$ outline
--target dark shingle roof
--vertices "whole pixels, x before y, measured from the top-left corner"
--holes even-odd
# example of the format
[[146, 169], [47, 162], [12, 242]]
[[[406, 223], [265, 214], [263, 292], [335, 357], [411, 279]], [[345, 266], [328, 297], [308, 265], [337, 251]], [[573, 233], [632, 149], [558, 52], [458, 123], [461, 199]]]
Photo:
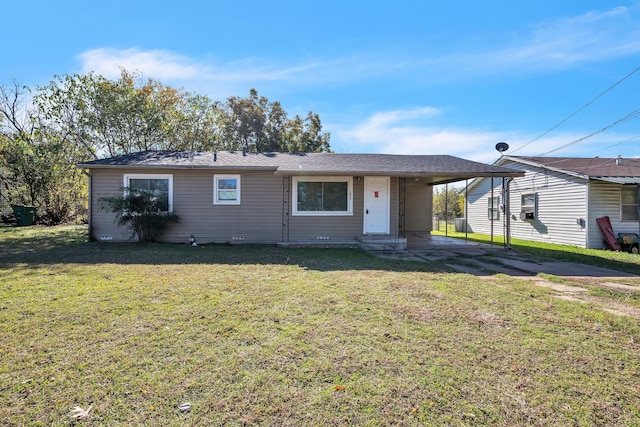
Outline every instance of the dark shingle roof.
[[[636, 158], [604, 158], [550, 157], [505, 156], [502, 160], [511, 160], [517, 162], [573, 174], [592, 179], [621, 177], [640, 177], [640, 159]], [[499, 161], [498, 164], [504, 164], [504, 161]]]
[[497, 166], [471, 161], [448, 155], [402, 155], [368, 154], [316, 153], [291, 154], [287, 153], [248, 153], [244, 156], [242, 152], [194, 152], [148, 151], [92, 161], [78, 165], [84, 168], [108, 168], [115, 167], [138, 168], [204, 169], [221, 170], [229, 169], [240, 170], [272, 170], [276, 173], [298, 175], [317, 175], [321, 174], [332, 175], [342, 174], [357, 175], [380, 175], [430, 177], [432, 182], [443, 182], [483, 176], [520, 176], [519, 172]]

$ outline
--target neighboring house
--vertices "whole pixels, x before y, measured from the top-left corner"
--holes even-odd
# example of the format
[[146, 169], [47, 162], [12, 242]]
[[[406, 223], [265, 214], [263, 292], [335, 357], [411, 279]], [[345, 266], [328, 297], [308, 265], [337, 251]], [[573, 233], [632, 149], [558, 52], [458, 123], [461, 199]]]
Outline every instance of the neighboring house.
[[480, 177], [511, 177], [521, 175], [516, 171], [444, 155], [406, 155], [309, 153], [304, 154], [226, 152], [142, 152], [84, 163], [77, 166], [89, 170], [89, 225], [92, 238], [105, 241], [124, 241], [129, 239], [129, 232], [114, 223], [114, 214], [100, 208], [99, 198], [116, 194], [124, 187], [141, 187], [156, 191], [164, 200], [165, 208], [180, 216], [180, 223], [171, 226], [162, 239], [168, 242], [186, 242], [192, 234], [198, 243], [263, 243], [287, 245], [309, 244], [334, 245], [360, 245], [374, 240], [385, 248], [406, 249], [406, 234], [414, 232], [428, 233], [432, 227], [432, 185]]
[[509, 223], [512, 237], [521, 239], [562, 244], [588, 248], [605, 248], [604, 237], [596, 222], [596, 218], [608, 216], [616, 233], [640, 233], [639, 208], [640, 159], [614, 158], [537, 157], [503, 156], [494, 165], [524, 172], [524, 176], [514, 178], [509, 184], [509, 198], [505, 200], [506, 188], [502, 180], [493, 180], [493, 193], [490, 179], [482, 178], [473, 181], [467, 188], [467, 223], [470, 232], [486, 234], [503, 235], [503, 231], [507, 228], [505, 208], [510, 212]]

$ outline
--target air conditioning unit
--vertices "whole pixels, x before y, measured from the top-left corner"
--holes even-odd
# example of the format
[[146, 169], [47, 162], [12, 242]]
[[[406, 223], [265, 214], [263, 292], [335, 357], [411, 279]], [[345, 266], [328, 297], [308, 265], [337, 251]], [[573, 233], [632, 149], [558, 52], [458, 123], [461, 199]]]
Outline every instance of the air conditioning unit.
[[523, 220], [533, 220], [535, 219], [535, 215], [534, 208], [532, 207], [522, 207], [520, 214], [520, 219]]
[[535, 218], [534, 212], [529, 212], [521, 211], [520, 215], [520, 219], [523, 220], [534, 220]]

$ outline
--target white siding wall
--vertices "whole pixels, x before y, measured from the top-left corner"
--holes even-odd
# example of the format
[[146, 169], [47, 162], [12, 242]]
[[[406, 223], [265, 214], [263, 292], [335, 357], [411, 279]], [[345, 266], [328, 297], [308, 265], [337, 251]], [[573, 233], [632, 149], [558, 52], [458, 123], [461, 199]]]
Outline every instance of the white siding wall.
[[[582, 218], [587, 222], [587, 196], [588, 186], [585, 180], [567, 175], [530, 167], [523, 177], [516, 178], [511, 182], [510, 191], [511, 235], [515, 238], [586, 247], [588, 227], [582, 227], [577, 221]], [[468, 215], [471, 231], [488, 235], [490, 231], [490, 222], [487, 218], [488, 199], [490, 195], [490, 179], [483, 179], [470, 191], [469, 200]], [[537, 198], [535, 220], [520, 220], [521, 202], [521, 195], [535, 193]], [[502, 235], [504, 216], [501, 212], [500, 221], [494, 221], [494, 235]], [[501, 179], [495, 179], [495, 196], [501, 195]], [[503, 165], [513, 169], [524, 170], [523, 165], [515, 162]]]
[[620, 216], [620, 185], [601, 181], [591, 181], [590, 186], [590, 200], [588, 226], [589, 230], [589, 247], [596, 248], [605, 248], [604, 236], [596, 222], [596, 218], [609, 216], [615, 234], [620, 233], [636, 233], [640, 234], [640, 224], [636, 221], [621, 221]]
[[[498, 220], [489, 221], [488, 214], [488, 201], [491, 196], [491, 178], [480, 179], [473, 188], [467, 194], [467, 202], [465, 215], [470, 232], [490, 235], [492, 232], [492, 223], [493, 225], [493, 235], [503, 235], [504, 213], [500, 211]], [[493, 197], [501, 197], [502, 187], [502, 178], [494, 179]]]

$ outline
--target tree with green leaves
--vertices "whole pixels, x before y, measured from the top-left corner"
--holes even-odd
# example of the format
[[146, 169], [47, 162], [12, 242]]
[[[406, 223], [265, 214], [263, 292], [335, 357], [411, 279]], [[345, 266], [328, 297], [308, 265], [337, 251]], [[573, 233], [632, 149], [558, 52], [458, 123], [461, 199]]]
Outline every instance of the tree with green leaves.
[[51, 224], [65, 221], [82, 206], [86, 209], [86, 180], [75, 164], [94, 159], [149, 150], [204, 151], [245, 150], [256, 152], [328, 152], [330, 135], [323, 132], [319, 115], [311, 112], [303, 119], [297, 115], [290, 119], [279, 102], [272, 102], [252, 88], [248, 97], [230, 97], [221, 102], [213, 102], [206, 96], [175, 89], [152, 79], [143, 79], [140, 74], [121, 69], [121, 76], [114, 81], [96, 74], [56, 76], [46, 85], [37, 87], [34, 93], [16, 83], [11, 87], [0, 87], [0, 175], [3, 197], [15, 204], [36, 205], [40, 217]]
[[46, 223], [55, 224], [66, 221], [80, 210], [86, 210], [86, 177], [75, 167], [75, 163], [83, 159], [64, 135], [53, 131], [43, 123], [42, 117], [37, 109], [27, 106], [28, 90], [15, 83], [10, 87], [0, 87], [0, 115], [3, 119], [0, 123], [0, 172], [3, 196], [10, 204], [36, 206], [39, 220]]
[[289, 118], [279, 102], [270, 102], [265, 96], [259, 96], [255, 89], [251, 89], [248, 98], [230, 97], [222, 106], [224, 114], [221, 118], [221, 126], [223, 138], [224, 149], [231, 150], [245, 149], [254, 152], [330, 152], [329, 142], [330, 135], [322, 132], [322, 127], [319, 115], [309, 112], [305, 120], [296, 114], [293, 119]]
[[449, 186], [448, 187], [442, 186], [439, 188], [435, 187], [433, 195], [433, 214], [442, 218], [453, 218], [462, 216], [464, 212], [463, 203], [463, 195], [459, 189]]

